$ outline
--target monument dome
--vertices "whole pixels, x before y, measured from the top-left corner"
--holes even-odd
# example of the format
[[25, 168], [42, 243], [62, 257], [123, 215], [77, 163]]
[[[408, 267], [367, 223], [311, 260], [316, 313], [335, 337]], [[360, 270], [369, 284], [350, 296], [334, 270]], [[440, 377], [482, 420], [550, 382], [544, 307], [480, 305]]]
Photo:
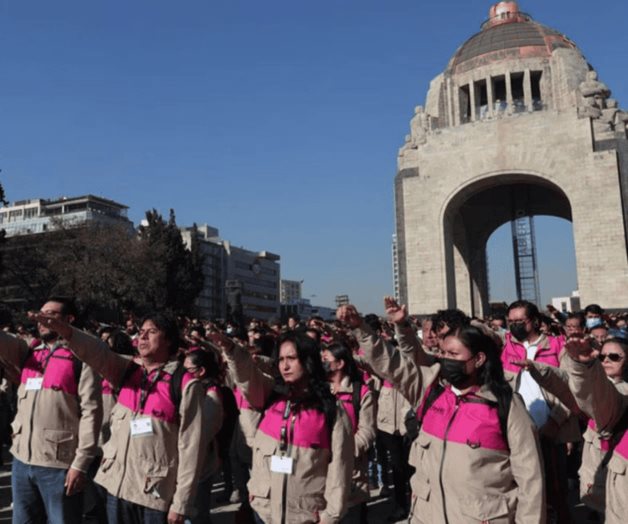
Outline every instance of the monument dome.
[[574, 43], [561, 33], [535, 21], [528, 15], [520, 11], [517, 2], [512, 1], [496, 3], [490, 10], [489, 19], [481, 26], [481, 31], [470, 38], [458, 49], [449, 64], [449, 69], [456, 69], [462, 67], [471, 68], [478, 64], [484, 64], [491, 61], [500, 61], [506, 58], [519, 59], [525, 57], [551, 57], [553, 51], [559, 48], [571, 49], [576, 47]]
[[[599, 303], [608, 308], [628, 307], [628, 288], [616, 284], [628, 281], [628, 117], [576, 45], [565, 35], [534, 20], [513, 1], [494, 3], [480, 31], [460, 45], [443, 71], [431, 81], [424, 105], [418, 105], [410, 122], [410, 131], [398, 153], [395, 187], [396, 230], [395, 257], [395, 288], [399, 299], [414, 314], [430, 314], [439, 309], [458, 307], [470, 314], [483, 315], [489, 311], [489, 279], [485, 245], [499, 226], [542, 214], [569, 220], [573, 227], [578, 286], [582, 303]], [[522, 250], [530, 246], [516, 239], [519, 261], [532, 261]]]

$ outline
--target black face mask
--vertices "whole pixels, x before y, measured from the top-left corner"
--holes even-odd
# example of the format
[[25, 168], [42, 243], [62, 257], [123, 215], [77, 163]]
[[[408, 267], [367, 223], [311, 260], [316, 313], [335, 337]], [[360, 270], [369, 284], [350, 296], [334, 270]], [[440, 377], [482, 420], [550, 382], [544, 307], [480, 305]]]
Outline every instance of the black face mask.
[[465, 361], [445, 358], [440, 358], [439, 361], [441, 365], [440, 376], [453, 386], [457, 388], [464, 387], [470, 377], [465, 371], [465, 366], [470, 359]]
[[334, 372], [336, 370], [332, 370], [331, 367], [331, 362], [327, 361], [323, 361], [322, 364], [324, 370], [327, 375], [328, 375]]
[[516, 323], [510, 325], [510, 332], [517, 340], [521, 341], [525, 341], [528, 337], [529, 333], [524, 323]]

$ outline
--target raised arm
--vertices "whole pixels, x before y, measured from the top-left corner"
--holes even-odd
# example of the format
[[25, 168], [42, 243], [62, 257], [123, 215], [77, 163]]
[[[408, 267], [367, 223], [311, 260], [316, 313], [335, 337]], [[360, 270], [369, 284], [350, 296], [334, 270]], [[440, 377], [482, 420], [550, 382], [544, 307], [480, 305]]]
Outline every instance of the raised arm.
[[256, 364], [251, 355], [247, 349], [235, 343], [230, 339], [221, 335], [211, 335], [211, 341], [222, 351], [229, 368], [230, 373], [236, 385], [248, 402], [256, 409], [260, 410], [264, 408], [273, 388], [274, 382], [273, 378], [263, 373]]
[[399, 344], [399, 350], [408, 358], [414, 361], [417, 366], [429, 366], [435, 362], [434, 357], [425, 352], [421, 343], [417, 336], [416, 332], [408, 320], [407, 312], [405, 306], [401, 306], [391, 297], [384, 297], [384, 304], [389, 321], [393, 323], [395, 327], [395, 337]]
[[353, 306], [348, 305], [340, 307], [337, 314], [338, 318], [352, 328], [355, 336], [364, 352], [364, 359], [377, 375], [387, 380], [414, 406], [418, 405], [427, 385], [433, 381], [438, 373], [439, 366], [426, 367], [418, 366], [410, 359], [404, 357], [401, 352], [388, 345], [382, 338], [375, 335], [369, 326], [365, 324]]
[[94, 336], [75, 328], [63, 320], [59, 318], [42, 314], [29, 314], [30, 318], [45, 325], [56, 332], [67, 341], [68, 346], [77, 357], [89, 366], [102, 377], [109, 381], [116, 388], [120, 386], [131, 360], [112, 351], [106, 343]]
[[614, 427], [619, 421], [628, 405], [628, 396], [621, 394], [612, 382], [608, 379], [600, 362], [597, 358], [599, 352], [591, 347], [587, 339], [569, 340], [565, 346], [567, 354], [560, 365], [569, 373], [569, 385], [580, 408], [593, 418], [599, 431], [612, 431]]
[[5, 370], [8, 378], [15, 383], [19, 383], [19, 379], [23, 364], [28, 354], [29, 348], [25, 341], [19, 338], [0, 331], [0, 363]]

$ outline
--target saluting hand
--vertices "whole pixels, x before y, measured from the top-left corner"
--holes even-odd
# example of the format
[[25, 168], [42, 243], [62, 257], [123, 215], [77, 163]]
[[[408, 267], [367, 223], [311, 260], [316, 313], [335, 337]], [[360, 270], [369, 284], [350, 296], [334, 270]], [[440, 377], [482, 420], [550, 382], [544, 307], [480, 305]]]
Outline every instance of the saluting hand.
[[384, 296], [384, 304], [387, 316], [389, 321], [397, 324], [401, 324], [406, 321], [407, 315], [407, 311], [405, 305], [400, 306], [394, 298], [390, 296]]
[[70, 324], [58, 316], [49, 315], [39, 312], [30, 311], [28, 314], [28, 318], [40, 324], [57, 333], [64, 339], [69, 340], [72, 334], [72, 328]]
[[352, 329], [354, 329], [360, 326], [362, 322], [362, 320], [355, 306], [349, 304], [341, 306], [337, 309], [336, 316], [338, 319]]
[[566, 340], [565, 349], [571, 358], [577, 362], [584, 363], [588, 363], [598, 358], [599, 350], [594, 349], [591, 343], [591, 339], [587, 337], [586, 338], [576, 337], [571, 337]]

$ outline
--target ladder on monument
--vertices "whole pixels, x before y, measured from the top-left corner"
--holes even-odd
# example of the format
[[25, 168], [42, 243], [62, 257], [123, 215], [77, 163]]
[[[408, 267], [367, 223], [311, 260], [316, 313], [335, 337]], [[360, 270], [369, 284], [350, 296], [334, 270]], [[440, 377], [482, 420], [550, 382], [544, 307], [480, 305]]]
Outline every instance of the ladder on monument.
[[526, 300], [540, 306], [540, 293], [537, 263], [535, 234], [533, 216], [522, 215], [516, 218], [511, 222], [513, 243], [515, 269], [517, 296], [519, 300]]

